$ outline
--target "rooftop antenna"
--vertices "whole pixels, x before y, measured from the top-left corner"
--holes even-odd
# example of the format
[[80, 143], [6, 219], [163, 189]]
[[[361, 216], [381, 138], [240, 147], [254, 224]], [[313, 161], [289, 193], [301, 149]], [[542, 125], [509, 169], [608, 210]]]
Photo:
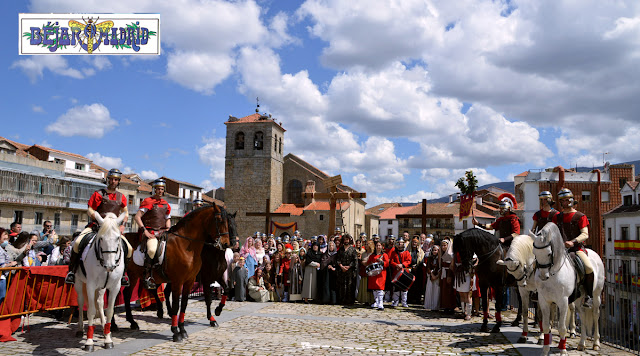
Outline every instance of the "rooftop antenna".
[[259, 97], [256, 97], [257, 106], [255, 110], [256, 113], [259, 113], [259, 107], [260, 109], [259, 101]]

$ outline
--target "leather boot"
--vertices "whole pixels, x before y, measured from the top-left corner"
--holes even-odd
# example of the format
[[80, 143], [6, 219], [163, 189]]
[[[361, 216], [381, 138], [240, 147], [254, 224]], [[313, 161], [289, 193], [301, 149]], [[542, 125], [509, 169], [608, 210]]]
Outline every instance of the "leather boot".
[[586, 308], [592, 308], [593, 304], [592, 297], [593, 299], [593, 290], [594, 276], [594, 272], [585, 275], [584, 285], [586, 294], [586, 295], [583, 302], [583, 307]]
[[128, 264], [130, 260], [130, 259], [125, 257], [124, 262], [124, 270], [123, 274], [121, 278], [121, 286], [125, 287], [129, 287], [130, 285], [129, 277], [128, 276], [126, 271], [127, 269]]
[[143, 287], [146, 289], [156, 289], [157, 287], [151, 275], [152, 273], [152, 259], [147, 256], [145, 256], [145, 270], [143, 280]]
[[70, 284], [74, 284], [75, 282], [75, 270], [77, 269], [78, 263], [80, 259], [80, 254], [75, 252], [72, 248], [71, 251], [69, 267], [69, 270], [67, 275], [65, 278], [65, 283]]

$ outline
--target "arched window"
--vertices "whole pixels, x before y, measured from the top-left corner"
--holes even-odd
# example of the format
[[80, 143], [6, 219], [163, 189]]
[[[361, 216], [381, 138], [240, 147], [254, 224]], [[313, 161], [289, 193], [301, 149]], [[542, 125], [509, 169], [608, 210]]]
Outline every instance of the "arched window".
[[238, 132], [235, 137], [235, 149], [243, 150], [244, 148], [244, 146], [245, 136], [243, 132]]
[[278, 139], [277, 135], [275, 136], [274, 137], [274, 152], [276, 152], [277, 154], [278, 148]]
[[302, 184], [299, 180], [293, 179], [288, 182], [287, 187], [287, 203], [299, 205], [303, 205], [304, 203], [302, 196], [303, 188]]
[[260, 131], [259, 131], [255, 133], [254, 138], [254, 150], [263, 150], [263, 133]]
[[280, 138], [279, 141], [279, 153], [282, 154], [282, 138]]

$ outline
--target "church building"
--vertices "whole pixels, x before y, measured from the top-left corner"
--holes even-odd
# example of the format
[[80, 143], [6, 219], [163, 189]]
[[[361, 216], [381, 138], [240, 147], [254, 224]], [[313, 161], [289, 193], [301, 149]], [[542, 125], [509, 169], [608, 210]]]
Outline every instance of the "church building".
[[[298, 229], [304, 237], [328, 233], [330, 224], [330, 199], [325, 197], [331, 190], [324, 184], [330, 176], [291, 153], [283, 157], [283, 145], [285, 129], [269, 115], [261, 114], [256, 111], [254, 114], [241, 118], [230, 116], [226, 123], [225, 188], [224, 198], [227, 209], [232, 213], [237, 211], [236, 220], [240, 237], [244, 238], [258, 232], [282, 236], [286, 234], [291, 235]], [[365, 201], [360, 198], [349, 197], [344, 199], [337, 199], [335, 224], [341, 231], [357, 236], [363, 231], [370, 236], [370, 231], [365, 231]], [[343, 184], [337, 184], [337, 193], [353, 193], [352, 196], [364, 195]]]

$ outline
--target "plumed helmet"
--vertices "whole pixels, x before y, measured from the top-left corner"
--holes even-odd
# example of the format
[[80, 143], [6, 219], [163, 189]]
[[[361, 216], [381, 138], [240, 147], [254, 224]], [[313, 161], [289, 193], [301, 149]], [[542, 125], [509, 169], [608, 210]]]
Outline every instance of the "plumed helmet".
[[166, 181], [164, 179], [160, 178], [159, 178], [155, 180], [151, 184], [153, 188], [160, 186], [165, 187], [166, 187]]
[[497, 198], [500, 200], [499, 207], [502, 214], [505, 214], [509, 212], [513, 209], [517, 209], [517, 203], [515, 198], [512, 194], [508, 193], [503, 193]]
[[108, 172], [107, 177], [108, 178], [112, 177], [120, 179], [122, 178], [122, 173], [120, 170], [116, 168], [113, 168]]
[[276, 239], [277, 242], [281, 242], [282, 238], [279, 236], [277, 236]]
[[267, 234], [266, 233], [262, 233], [261, 237], [264, 238], [268, 237], [267, 236]]
[[506, 201], [501, 201], [499, 204], [500, 209], [511, 210], [511, 204], [510, 202], [505, 200]]
[[270, 238], [274, 238], [274, 234], [270, 234], [269, 237]]

